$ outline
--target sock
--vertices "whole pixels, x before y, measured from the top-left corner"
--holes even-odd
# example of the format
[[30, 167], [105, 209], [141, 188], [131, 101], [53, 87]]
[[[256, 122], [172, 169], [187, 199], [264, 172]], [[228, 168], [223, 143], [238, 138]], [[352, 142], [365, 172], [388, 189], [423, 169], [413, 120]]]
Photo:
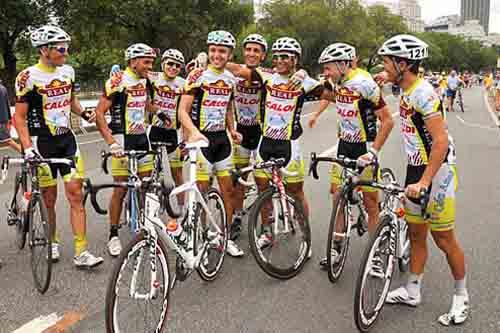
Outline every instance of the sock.
[[460, 280], [455, 280], [454, 293], [456, 295], [462, 296], [466, 296], [467, 295], [466, 282], [466, 278], [464, 275], [464, 278]]
[[109, 240], [114, 237], [118, 237], [118, 232], [119, 226], [113, 225], [110, 227], [110, 231]]
[[51, 238], [52, 243], [60, 243], [60, 240], [58, 232], [56, 232], [58, 231], [54, 232], [52, 239]]
[[420, 295], [423, 276], [423, 274], [418, 275], [413, 273], [410, 273], [406, 287], [406, 288], [408, 292], [409, 296], [414, 298], [419, 295]]
[[74, 238], [74, 244], [75, 252], [75, 256], [78, 256], [87, 249], [87, 240], [86, 235], [75, 235]]

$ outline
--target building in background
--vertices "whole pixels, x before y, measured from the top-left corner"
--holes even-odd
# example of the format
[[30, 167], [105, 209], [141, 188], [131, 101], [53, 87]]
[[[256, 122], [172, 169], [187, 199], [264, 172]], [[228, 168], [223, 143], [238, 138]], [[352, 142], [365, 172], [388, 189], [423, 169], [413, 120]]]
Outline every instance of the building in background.
[[465, 23], [465, 21], [474, 20], [478, 20], [480, 24], [484, 29], [485, 33], [488, 34], [489, 32], [490, 7], [490, 0], [461, 0], [461, 13], [462, 23]]
[[447, 32], [451, 29], [455, 28], [461, 24], [461, 19], [459, 15], [451, 15], [447, 16], [441, 16], [427, 24], [424, 28], [425, 31], [440, 32]]
[[417, 0], [401, 0], [397, 1], [393, 0], [365, 0], [360, 3], [366, 6], [373, 6], [380, 5], [388, 8], [391, 13], [401, 16], [404, 20], [410, 31], [415, 32], [424, 32], [424, 22], [421, 16], [421, 6], [419, 5]]

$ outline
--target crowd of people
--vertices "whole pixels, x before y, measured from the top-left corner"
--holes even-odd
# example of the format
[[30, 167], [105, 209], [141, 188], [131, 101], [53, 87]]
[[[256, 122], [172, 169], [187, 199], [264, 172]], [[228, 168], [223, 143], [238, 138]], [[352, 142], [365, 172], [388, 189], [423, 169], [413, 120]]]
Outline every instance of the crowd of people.
[[[76, 138], [70, 128], [69, 113], [73, 112], [89, 122], [94, 122], [113, 156], [112, 175], [115, 181], [127, 180], [127, 162], [123, 152], [130, 150], [149, 150], [150, 141], [174, 143], [167, 153], [175, 183], [182, 184], [182, 160], [178, 142], [206, 140], [210, 145], [199, 152], [197, 180], [201, 191], [208, 189], [210, 176], [215, 176], [223, 196], [231, 233], [226, 252], [232, 256], [243, 256], [244, 252], [238, 243], [240, 238], [244, 189], [232, 184], [230, 169], [275, 158], [285, 158], [286, 168], [293, 176], [285, 176], [286, 190], [303, 203], [306, 214], [310, 214], [304, 187], [304, 161], [300, 142], [303, 131], [300, 118], [305, 99], [313, 96], [321, 101], [307, 124], [312, 128], [331, 103], [335, 103], [338, 122], [337, 154], [354, 159], [365, 168], [364, 177], [373, 177], [373, 166], [393, 128], [394, 122], [381, 90], [382, 85], [391, 84], [399, 90], [401, 131], [407, 156], [406, 195], [405, 208], [411, 243], [410, 273], [406, 284], [390, 292], [386, 302], [418, 306], [421, 302], [421, 286], [428, 253], [426, 241], [429, 232], [446, 257], [453, 276], [454, 289], [451, 308], [438, 318], [442, 325], [461, 324], [468, 318], [469, 300], [467, 289], [464, 254], [455, 236], [455, 194], [457, 183], [454, 145], [446, 124], [442, 97], [419, 69], [431, 51], [425, 42], [411, 35], [397, 35], [385, 41], [378, 51], [385, 69], [374, 77], [356, 65], [356, 47], [341, 41], [325, 47], [319, 59], [326, 80], [319, 82], [298, 68], [302, 54], [301, 43], [292, 37], [278, 38], [270, 48], [264, 36], [252, 33], [242, 42], [244, 64], [231, 63], [237, 41], [229, 31], [211, 31], [207, 38], [207, 52], [190, 63], [190, 71], [185, 79], [179, 76], [186, 63], [181, 51], [169, 48], [161, 56], [161, 70], [153, 71], [157, 52], [145, 43], [133, 44], [125, 50], [126, 70], [112, 70], [95, 112], [87, 112], [81, 106], [74, 92], [75, 71], [66, 63], [71, 37], [59, 27], [44, 26], [31, 33], [31, 44], [38, 50], [39, 62], [20, 72], [16, 80], [15, 124], [25, 158], [70, 158], [75, 161], [77, 172], [71, 172], [68, 166], [56, 165], [46, 166], [39, 176], [53, 232], [52, 259], [60, 258], [55, 208], [58, 173], [63, 179], [74, 237], [74, 264], [78, 267], [95, 268], [105, 261], [89, 252], [87, 243], [86, 214], [82, 202], [83, 161]], [[125, 190], [115, 188], [109, 206], [109, 239], [107, 248], [110, 256], [117, 256], [122, 249], [119, 233], [119, 222]], [[364, 188], [364, 203], [369, 216], [369, 231], [374, 232], [378, 222], [378, 193]], [[438, 81], [450, 103], [460, 82], [471, 84], [470, 76], [461, 79], [453, 70], [443, 84], [444, 74]], [[334, 197], [342, 183], [341, 170], [335, 165], [331, 171], [330, 190]], [[422, 191], [430, 192], [429, 219], [422, 217], [419, 196]], [[151, 155], [139, 160], [139, 176], [151, 175], [153, 164]], [[264, 169], [254, 174], [259, 191], [265, 190], [270, 176]], [[0, 126], [0, 140], [21, 153], [21, 147], [8, 137], [9, 129]], [[258, 246], [266, 246], [271, 240], [265, 229], [260, 236]], [[269, 53], [272, 57], [273, 69], [260, 67]], [[10, 114], [8, 110], [0, 113], [0, 124], [6, 124]], [[106, 112], [112, 116], [109, 124], [105, 118]], [[152, 117], [151, 125], [145, 120]]]

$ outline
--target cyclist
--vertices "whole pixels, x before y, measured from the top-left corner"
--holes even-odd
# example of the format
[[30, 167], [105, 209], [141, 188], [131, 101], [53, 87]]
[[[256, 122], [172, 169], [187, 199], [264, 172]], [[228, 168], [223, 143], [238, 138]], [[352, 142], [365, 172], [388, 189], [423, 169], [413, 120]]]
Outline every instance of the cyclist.
[[[152, 120], [152, 125], [148, 129], [150, 142], [169, 142], [175, 145], [171, 147], [167, 147], [167, 151], [172, 173], [176, 186], [183, 184], [183, 180], [181, 154], [179, 144], [181, 140], [180, 123], [178, 120], [178, 112], [179, 100], [182, 94], [185, 81], [179, 74], [185, 63], [184, 56], [179, 50], [173, 49], [167, 49], [163, 54], [161, 60], [161, 64], [163, 72], [150, 72], [149, 77], [154, 93], [152, 103], [156, 110]], [[179, 196], [179, 210], [183, 212], [184, 196]]]
[[[238, 78], [235, 91], [235, 111], [237, 126], [237, 131], [243, 136], [241, 144], [234, 144], [234, 160], [236, 168], [243, 168], [249, 165], [250, 159], [255, 159], [257, 148], [261, 135], [260, 118], [260, 114], [259, 110], [262, 96], [261, 85], [258, 81], [253, 82]], [[264, 37], [258, 34], [251, 34], [243, 40], [243, 54], [246, 67], [251, 69], [258, 68], [265, 59], [268, 46]], [[237, 184], [234, 189], [234, 198], [233, 202], [234, 208], [233, 221], [231, 231], [231, 239], [238, 239], [241, 230], [242, 212], [245, 189], [241, 184]]]
[[500, 69], [498, 69], [496, 73], [496, 76], [494, 84], [495, 90], [495, 103], [496, 111], [499, 112], [500, 112]]
[[73, 261], [76, 267], [90, 268], [98, 266], [103, 262], [103, 258], [94, 256], [87, 249], [86, 224], [86, 213], [82, 203], [82, 180], [84, 176], [84, 166], [75, 136], [70, 127], [70, 111], [90, 122], [95, 121], [95, 113], [84, 112], [74, 92], [75, 71], [71, 66], [65, 64], [71, 39], [67, 33], [58, 27], [47, 25], [33, 31], [30, 37], [33, 47], [37, 48], [39, 59], [39, 63], [20, 72], [16, 79], [16, 101], [15, 124], [26, 158], [34, 158], [38, 156], [45, 158], [70, 158], [75, 162], [76, 172], [71, 173], [71, 168], [66, 165], [47, 165], [41, 168], [39, 178], [42, 194], [48, 213], [48, 217], [52, 233], [52, 258], [55, 262], [60, 258], [59, 245], [59, 238], [56, 232], [56, 212], [55, 207], [57, 196], [57, 177], [58, 173], [63, 177], [66, 196], [70, 205], [70, 216], [74, 237], [74, 247], [75, 255]]
[[9, 100], [7, 90], [0, 82], [0, 146], [8, 146], [17, 152], [21, 153], [21, 146], [11, 138], [10, 132], [11, 124], [11, 116]]
[[[257, 153], [257, 162], [266, 161], [272, 158], [285, 158], [286, 162], [285, 168], [296, 175], [284, 177], [287, 192], [291, 193], [304, 204], [305, 214], [309, 215], [309, 207], [303, 190], [304, 174], [304, 161], [302, 157], [299, 141], [303, 131], [300, 122], [300, 118], [305, 97], [314, 96], [331, 101], [334, 97], [332, 91], [324, 85], [306, 75], [296, 89], [292, 76], [295, 77], [296, 69], [302, 53], [302, 49], [298, 41], [289, 37], [284, 37], [276, 40], [272, 47], [274, 72], [272, 75], [268, 75], [258, 68], [250, 68], [232, 63], [228, 64], [227, 68], [236, 75], [252, 82], [256, 81], [262, 84], [262, 105], [261, 112], [262, 134]], [[269, 173], [264, 170], [258, 170], [255, 174], [256, 183], [260, 191], [265, 190], [268, 185]], [[263, 247], [270, 243], [271, 239], [270, 231], [265, 229], [258, 241], [258, 246]], [[309, 252], [308, 257], [313, 253]]]
[[[241, 142], [241, 136], [234, 127], [234, 118], [232, 106], [234, 89], [236, 84], [236, 79], [230, 72], [225, 69], [226, 64], [232, 56], [235, 45], [235, 39], [232, 34], [226, 31], [219, 30], [210, 32], [207, 39], [209, 63], [207, 69], [199, 68], [193, 71], [188, 75], [184, 93], [180, 100], [179, 113], [180, 121], [187, 133], [188, 141], [192, 142], [203, 140], [209, 142], [209, 146], [202, 149], [197, 161], [198, 167], [197, 178], [200, 191], [207, 191], [210, 184], [210, 175], [215, 172], [224, 201], [228, 221], [232, 222], [233, 208], [232, 204], [233, 186], [230, 173], [233, 167], [232, 147], [227, 131], [231, 136], [232, 140], [237, 143]], [[227, 253], [237, 258], [245, 254], [233, 240], [229, 240], [227, 246]]]
[[[466, 285], [464, 254], [455, 236], [454, 230], [455, 214], [455, 194], [457, 182], [457, 176], [455, 168], [455, 151], [445, 123], [442, 103], [430, 84], [417, 77], [418, 65], [428, 57], [428, 45], [416, 37], [409, 35], [398, 35], [385, 42], [377, 53], [383, 57], [385, 73], [385, 79], [401, 87], [400, 110], [401, 128], [408, 160], [406, 180], [405, 179], [406, 194], [409, 199], [405, 201], [406, 219], [409, 224], [409, 231], [411, 244], [410, 273], [407, 285], [393, 290], [388, 294], [387, 303], [417, 306], [421, 303], [421, 285], [428, 252], [426, 241], [429, 229], [436, 244], [445, 254], [455, 280], [455, 288], [451, 308], [449, 312], [439, 317], [439, 322], [444, 325], [464, 323], [468, 316], [469, 300]], [[423, 190], [430, 192], [430, 200], [428, 208], [429, 218], [422, 216], [419, 201], [414, 201]]]
[[452, 70], [449, 75], [447, 79], [446, 96], [447, 96], [448, 106], [448, 112], [452, 112], [454, 111], [453, 106], [456, 95], [457, 89], [458, 89], [461, 82], [455, 70]]
[[[352, 69], [352, 62], [356, 57], [356, 51], [354, 47], [345, 43], [335, 43], [325, 48], [319, 59], [319, 64], [323, 66], [324, 75], [335, 82], [336, 109], [339, 117], [338, 124], [338, 138], [337, 155], [353, 159], [358, 159], [361, 165], [368, 165], [378, 158], [379, 152], [390, 133], [394, 125], [389, 109], [381, 94], [381, 90], [369, 73], [359, 68]], [[379, 210], [378, 205], [378, 191], [370, 188], [363, 188], [363, 198], [368, 214], [368, 227], [371, 234], [375, 231], [378, 221]], [[331, 173], [331, 186], [330, 191], [336, 198], [339, 187], [342, 183], [342, 169], [334, 163]], [[313, 128], [324, 109], [322, 108], [313, 114], [309, 121], [309, 126]], [[363, 177], [369, 179], [373, 178], [373, 168], [366, 168]], [[336, 241], [335, 246], [339, 255], [341, 247], [340, 241]], [[326, 267], [327, 259], [323, 258], [320, 263], [321, 267]], [[377, 118], [380, 122], [380, 127], [377, 132]]]
[[[128, 161], [123, 155], [125, 150], [149, 150], [150, 146], [146, 131], [145, 117], [147, 108], [151, 108], [149, 97], [151, 93], [151, 87], [148, 78], [148, 74], [152, 69], [156, 54], [155, 50], [145, 44], [139, 43], [128, 47], [125, 52], [125, 59], [128, 67], [121, 73], [113, 76], [106, 81], [104, 92], [96, 108], [97, 120], [97, 127], [112, 154], [112, 174], [114, 182], [123, 182], [128, 180]], [[126, 194], [127, 190], [123, 188], [114, 188], [109, 207], [110, 229], [109, 240], [107, 246], [110, 256], [118, 256], [122, 248], [118, 232], [123, 200]], [[153, 168], [152, 155], [147, 155], [139, 160], [138, 169], [139, 177], [144, 177], [150, 175]], [[111, 114], [111, 121], [108, 128], [104, 115], [109, 110]]]

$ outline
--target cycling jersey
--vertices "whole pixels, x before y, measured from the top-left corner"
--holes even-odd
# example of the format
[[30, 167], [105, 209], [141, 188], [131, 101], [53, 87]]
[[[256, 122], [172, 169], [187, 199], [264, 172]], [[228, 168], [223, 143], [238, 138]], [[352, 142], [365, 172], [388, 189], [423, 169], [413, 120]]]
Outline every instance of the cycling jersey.
[[299, 138], [303, 131], [300, 122], [300, 118], [304, 102], [306, 97], [313, 96], [320, 97], [323, 92], [325, 87], [317, 81], [307, 76], [305, 79], [301, 88], [297, 90], [292, 90], [287, 87], [290, 78], [276, 73], [268, 75], [258, 68], [252, 71], [252, 81], [259, 81], [262, 85], [262, 105], [261, 110], [262, 128], [263, 136], [271, 139], [280, 140], [294, 140]]
[[[409, 165], [417, 166], [422, 165], [427, 165], [428, 163], [432, 145], [432, 139], [425, 125], [425, 120], [437, 116], [445, 117], [441, 101], [430, 84], [422, 79], [418, 79], [409, 89], [405, 90], [400, 98], [400, 109], [401, 129], [403, 137]], [[452, 164], [455, 162], [455, 157], [453, 141], [449, 135], [449, 148], [445, 162]]]
[[380, 89], [369, 73], [361, 69], [356, 69], [351, 71], [342, 83], [335, 88], [336, 98], [336, 109], [339, 116], [338, 127], [338, 138], [346, 142], [353, 143], [361, 143], [374, 141], [377, 133], [377, 119], [375, 111], [380, 109], [386, 105], [384, 99], [382, 98]]
[[191, 114], [193, 123], [201, 132], [217, 132], [226, 130], [226, 114], [232, 100], [236, 79], [233, 74], [226, 70], [219, 70], [209, 64], [207, 69], [203, 71], [194, 71], [188, 76], [185, 88], [185, 93], [194, 96]]
[[112, 106], [110, 109], [111, 117], [111, 121], [109, 125], [113, 135], [117, 134], [134, 135], [144, 134], [146, 129], [145, 121], [146, 107], [148, 94], [151, 94], [152, 90], [149, 80], [137, 76], [129, 67], [120, 75], [116, 75], [109, 79], [105, 85], [104, 96], [108, 99], [112, 101]]
[[181, 126], [177, 119], [179, 102], [185, 84], [185, 80], [179, 77], [172, 79], [166, 78], [165, 73], [152, 73], [149, 77], [153, 90], [153, 104], [159, 107], [161, 113], [163, 113], [166, 117], [166, 121], [160, 120], [157, 115], [154, 115], [152, 121], [152, 125], [158, 127], [169, 129], [177, 129]]
[[70, 119], [71, 103], [73, 96], [75, 76], [74, 70], [71, 66], [65, 65], [57, 67], [49, 67], [40, 62], [39, 63], [24, 70], [17, 76], [15, 85], [17, 103], [28, 103], [28, 113], [27, 120], [29, 132], [31, 136], [52, 136], [64, 134], [70, 132]]

